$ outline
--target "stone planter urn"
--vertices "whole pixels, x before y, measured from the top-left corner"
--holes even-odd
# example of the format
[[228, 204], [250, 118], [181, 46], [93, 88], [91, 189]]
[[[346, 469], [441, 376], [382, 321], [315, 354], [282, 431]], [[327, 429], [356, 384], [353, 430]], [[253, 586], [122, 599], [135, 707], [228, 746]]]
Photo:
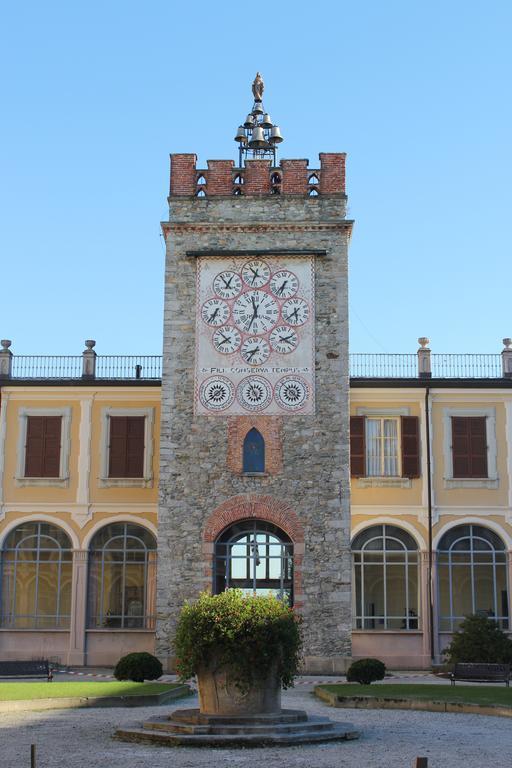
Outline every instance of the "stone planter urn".
[[271, 715], [278, 715], [281, 711], [281, 688], [279, 679], [275, 668], [271, 670], [267, 676], [256, 677], [253, 683], [247, 691], [241, 691], [232, 677], [229, 668], [212, 665], [197, 671], [199, 695], [199, 708], [201, 714], [221, 716], [241, 716], [262, 714]]

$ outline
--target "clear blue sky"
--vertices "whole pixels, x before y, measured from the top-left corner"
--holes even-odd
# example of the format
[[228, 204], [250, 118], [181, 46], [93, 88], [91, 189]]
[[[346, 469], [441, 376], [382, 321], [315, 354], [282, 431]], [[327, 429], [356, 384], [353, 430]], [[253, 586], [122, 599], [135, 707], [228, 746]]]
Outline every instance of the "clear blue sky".
[[96, 338], [98, 354], [161, 353], [164, 250], [158, 222], [165, 218], [170, 152], [196, 152], [202, 165], [209, 158], [236, 158], [235, 130], [251, 106], [250, 85], [257, 69], [266, 81], [265, 105], [285, 137], [279, 156], [308, 159], [316, 167], [319, 151], [347, 151], [350, 214], [356, 221], [350, 255], [351, 351], [414, 352], [418, 335], [430, 335], [433, 351], [500, 352], [502, 336], [512, 335], [511, 288], [511, 37], [512, 5], [508, 0], [363, 1], [350, 4], [334, 0], [307, 3], [174, 2], [118, 0], [5, 3], [1, 19], [0, 222], [1, 289], [0, 337], [13, 339], [18, 354], [74, 354], [82, 352], [84, 338]]

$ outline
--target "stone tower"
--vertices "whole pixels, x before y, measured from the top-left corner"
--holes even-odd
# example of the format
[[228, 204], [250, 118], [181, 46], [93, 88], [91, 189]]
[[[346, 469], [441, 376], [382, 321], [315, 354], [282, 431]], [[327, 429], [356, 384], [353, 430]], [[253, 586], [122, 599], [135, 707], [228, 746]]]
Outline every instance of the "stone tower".
[[282, 136], [263, 109], [261, 78], [254, 81], [254, 108], [236, 136], [240, 144], [239, 168], [230, 160], [209, 160], [206, 169], [197, 169], [194, 154], [171, 154], [170, 216], [162, 225], [166, 243], [158, 565], [158, 605], [157, 654], [172, 669], [172, 640], [177, 614], [184, 600], [196, 597], [201, 590], [240, 587], [249, 592], [273, 592], [289, 599], [304, 616], [306, 668], [310, 673], [342, 671], [351, 652], [351, 586], [349, 497], [347, 253], [352, 224], [346, 217], [345, 154], [320, 153], [320, 168], [309, 168], [307, 159], [275, 160], [275, 149]]

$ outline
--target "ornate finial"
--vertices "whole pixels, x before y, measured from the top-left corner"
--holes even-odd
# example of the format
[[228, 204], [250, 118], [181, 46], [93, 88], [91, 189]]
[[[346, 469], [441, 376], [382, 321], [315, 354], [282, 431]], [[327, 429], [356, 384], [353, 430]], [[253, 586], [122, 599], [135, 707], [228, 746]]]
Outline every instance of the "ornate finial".
[[254, 98], [256, 102], [262, 102], [262, 97], [264, 90], [264, 83], [260, 73], [258, 71], [252, 85], [252, 91]]
[[5, 340], [1, 340], [0, 343], [2, 347], [4, 350], [8, 350], [12, 343], [12, 342], [13, 341], [4, 339]]
[[419, 339], [418, 337], [418, 342], [423, 349], [427, 348], [427, 346], [430, 342], [430, 340], [426, 337], [420, 337]]
[[94, 340], [89, 339], [84, 342], [87, 349], [88, 350], [92, 350], [96, 344], [96, 341]]
[[512, 346], [512, 339], [507, 337], [502, 340], [505, 348], [505, 350], [511, 350]]

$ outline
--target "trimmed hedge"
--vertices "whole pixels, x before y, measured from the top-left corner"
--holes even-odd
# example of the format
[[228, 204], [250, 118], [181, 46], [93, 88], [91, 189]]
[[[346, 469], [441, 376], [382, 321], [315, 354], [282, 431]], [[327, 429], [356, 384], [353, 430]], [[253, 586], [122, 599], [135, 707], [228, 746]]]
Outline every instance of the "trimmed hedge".
[[114, 670], [114, 675], [117, 680], [128, 680], [136, 682], [144, 682], [144, 680], [155, 680], [161, 677], [163, 673], [162, 663], [156, 657], [149, 653], [145, 652], [137, 652], [126, 655], [119, 660]]
[[368, 685], [375, 681], [384, 679], [386, 668], [384, 663], [378, 659], [370, 658], [361, 659], [352, 663], [349, 668], [346, 675], [347, 682], [356, 682], [362, 685]]

